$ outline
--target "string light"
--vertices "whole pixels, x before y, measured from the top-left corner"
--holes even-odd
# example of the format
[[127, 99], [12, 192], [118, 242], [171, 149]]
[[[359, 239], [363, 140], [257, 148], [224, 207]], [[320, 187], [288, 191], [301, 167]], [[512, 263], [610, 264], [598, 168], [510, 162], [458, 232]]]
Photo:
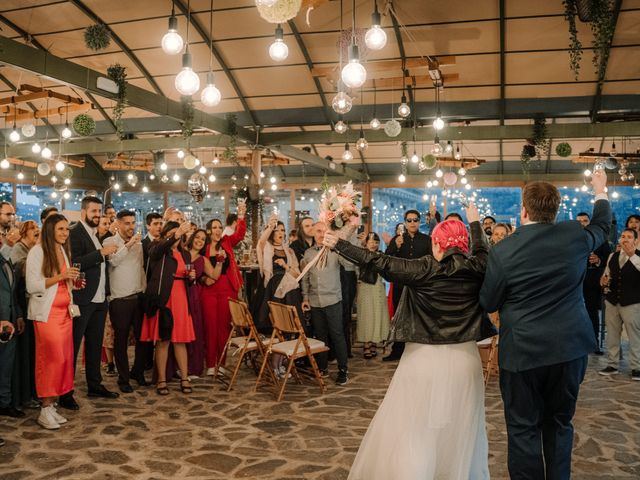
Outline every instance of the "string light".
[[377, 2], [374, 0], [374, 11], [371, 17], [372, 21], [371, 22], [372, 26], [367, 31], [365, 35], [365, 45], [371, 50], [379, 50], [385, 47], [387, 42], [387, 36], [385, 32], [381, 27], [381, 17], [377, 7]]
[[347, 143], [345, 143], [345, 150], [344, 150], [342, 155], [342, 159], [346, 161], [349, 161], [353, 159], [353, 155], [349, 148], [349, 144]]
[[183, 39], [177, 31], [177, 27], [178, 23], [175, 14], [175, 6], [172, 1], [172, 12], [168, 22], [168, 30], [163, 37], [161, 41], [161, 47], [164, 52], [169, 55], [177, 55], [182, 51], [184, 43]]
[[285, 60], [288, 56], [288, 47], [284, 41], [283, 29], [281, 28], [280, 24], [278, 24], [275, 31], [275, 35], [274, 42], [270, 45], [269, 50], [269, 54], [272, 60], [280, 62]]

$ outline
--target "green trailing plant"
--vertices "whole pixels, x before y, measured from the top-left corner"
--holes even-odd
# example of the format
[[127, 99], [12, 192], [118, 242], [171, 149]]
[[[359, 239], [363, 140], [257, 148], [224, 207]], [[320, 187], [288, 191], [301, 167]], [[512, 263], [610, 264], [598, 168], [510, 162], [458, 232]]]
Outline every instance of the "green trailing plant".
[[95, 132], [96, 124], [93, 118], [85, 114], [80, 114], [74, 118], [72, 126], [74, 130], [78, 135], [83, 136], [87, 136], [91, 135]]
[[105, 24], [95, 24], [87, 27], [84, 32], [84, 38], [85, 44], [90, 50], [97, 51], [103, 50], [109, 46], [111, 40], [109, 30]]
[[588, 15], [579, 15], [579, 8], [585, 6], [578, 0], [563, 0], [564, 16], [569, 28], [569, 46], [570, 68], [574, 73], [576, 81], [578, 79], [583, 51], [583, 46], [578, 36], [577, 22], [576, 17], [578, 16], [588, 24], [593, 35], [592, 45], [593, 49], [593, 62], [599, 83], [604, 80], [605, 68], [609, 54], [615, 26], [613, 16], [613, 0], [589, 0]]
[[436, 167], [437, 163], [437, 158], [433, 155], [431, 154], [427, 154], [422, 157], [422, 161], [424, 165], [425, 169], [430, 170]]
[[564, 142], [557, 144], [555, 150], [557, 155], [564, 158], [570, 156], [572, 152], [572, 148], [569, 143]]
[[545, 117], [537, 116], [534, 121], [531, 138], [527, 139], [527, 143], [523, 147], [520, 158], [521, 160], [523, 171], [527, 174], [530, 170], [531, 166], [531, 162], [535, 157], [540, 162], [543, 156], [547, 156], [550, 151], [550, 141], [548, 137]]
[[408, 159], [408, 147], [407, 142], [401, 142], [401, 158], [405, 158]]
[[238, 152], [237, 151], [237, 140], [238, 136], [237, 127], [237, 116], [233, 114], [227, 114], [225, 117], [227, 121], [229, 126], [227, 130], [226, 135], [230, 137], [227, 145], [223, 153], [223, 157], [227, 162], [237, 163]]
[[192, 136], [193, 132], [194, 124], [194, 118], [195, 110], [193, 104], [193, 100], [191, 96], [183, 95], [181, 98], [182, 113], [183, 117], [182, 128], [182, 136], [186, 139]]
[[118, 87], [118, 92], [116, 98], [116, 104], [113, 109], [113, 116], [116, 127], [116, 131], [118, 138], [122, 140], [124, 137], [124, 124], [122, 118], [126, 105], [126, 91], [127, 87], [126, 78], [127, 75], [126, 71], [126, 67], [120, 65], [117, 63], [107, 68], [107, 75]]
[[328, 177], [326, 173], [324, 173], [322, 182], [321, 183], [320, 187], [323, 194], [326, 194], [328, 192], [331, 187]]

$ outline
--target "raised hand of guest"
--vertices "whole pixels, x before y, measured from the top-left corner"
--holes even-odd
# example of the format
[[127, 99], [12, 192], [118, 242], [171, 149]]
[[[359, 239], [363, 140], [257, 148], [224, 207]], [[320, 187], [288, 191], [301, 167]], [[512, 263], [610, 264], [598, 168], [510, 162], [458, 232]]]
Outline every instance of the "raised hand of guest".
[[118, 246], [114, 244], [106, 246], [104, 246], [100, 251], [100, 252], [102, 256], [106, 256], [111, 255], [117, 252], [118, 248]]
[[597, 170], [592, 173], [591, 180], [595, 195], [605, 193], [606, 184], [607, 182], [607, 178], [605, 170]]
[[185, 221], [177, 228], [175, 233], [174, 235], [176, 239], [180, 238], [184, 235], [191, 230], [191, 226], [190, 222]]
[[323, 245], [328, 248], [333, 249], [336, 245], [339, 239], [339, 238], [334, 232], [329, 229], [325, 233], [324, 238]]
[[399, 249], [403, 245], [404, 241], [403, 235], [397, 235], [395, 239], [395, 243], [397, 248]]
[[477, 207], [474, 203], [470, 203], [468, 207], [466, 209], [466, 214], [468, 222], [469, 223], [475, 222], [480, 220], [480, 216]]
[[131, 239], [127, 242], [125, 246], [128, 248], [130, 248], [136, 244], [141, 242], [141, 238], [142, 238], [140, 233], [137, 233], [131, 237]]

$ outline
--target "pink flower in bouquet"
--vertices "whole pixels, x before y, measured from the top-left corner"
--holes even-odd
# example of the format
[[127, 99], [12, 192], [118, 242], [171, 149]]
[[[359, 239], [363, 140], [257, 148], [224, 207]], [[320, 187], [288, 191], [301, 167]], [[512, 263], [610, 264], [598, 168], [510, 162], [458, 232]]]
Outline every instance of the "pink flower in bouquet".
[[326, 213], [325, 218], [323, 221], [326, 223], [330, 223], [334, 221], [337, 213], [330, 210], [329, 210], [324, 213]]

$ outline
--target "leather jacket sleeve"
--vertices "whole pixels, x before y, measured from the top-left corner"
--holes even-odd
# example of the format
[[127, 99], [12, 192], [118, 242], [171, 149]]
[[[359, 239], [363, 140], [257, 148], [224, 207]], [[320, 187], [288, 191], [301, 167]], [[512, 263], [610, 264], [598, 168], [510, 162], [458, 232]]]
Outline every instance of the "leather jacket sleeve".
[[478, 270], [484, 272], [487, 266], [489, 250], [488, 242], [485, 234], [479, 221], [475, 221], [470, 224], [470, 260]]
[[401, 283], [406, 286], [416, 286], [422, 283], [423, 280], [429, 276], [437, 262], [432, 256], [428, 255], [418, 259], [403, 259], [376, 252], [371, 252], [363, 248], [357, 247], [348, 242], [343, 240], [339, 240], [334, 249], [345, 258], [360, 267], [370, 267], [389, 281]]

